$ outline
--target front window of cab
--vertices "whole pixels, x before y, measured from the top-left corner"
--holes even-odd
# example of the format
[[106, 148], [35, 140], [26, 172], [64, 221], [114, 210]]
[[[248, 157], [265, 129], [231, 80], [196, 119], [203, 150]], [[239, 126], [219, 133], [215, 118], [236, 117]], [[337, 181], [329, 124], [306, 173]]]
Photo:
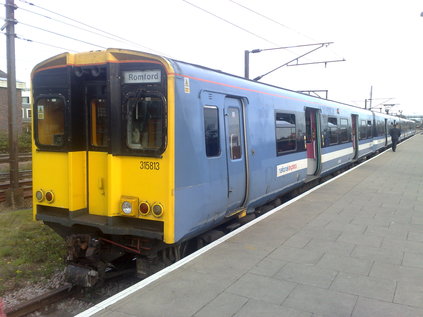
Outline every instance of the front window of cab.
[[162, 153], [164, 151], [165, 143], [164, 133], [165, 119], [164, 110], [165, 102], [163, 97], [156, 95], [143, 95], [129, 98], [127, 102], [127, 115], [128, 119], [127, 124], [127, 138], [126, 142], [128, 147], [132, 150], [138, 150], [156, 154]]
[[57, 97], [47, 97], [43, 98], [39, 98], [36, 102], [34, 107], [36, 112], [35, 121], [35, 137], [38, 144], [44, 146], [54, 146], [59, 147], [64, 145], [65, 123], [65, 102], [63, 98]]

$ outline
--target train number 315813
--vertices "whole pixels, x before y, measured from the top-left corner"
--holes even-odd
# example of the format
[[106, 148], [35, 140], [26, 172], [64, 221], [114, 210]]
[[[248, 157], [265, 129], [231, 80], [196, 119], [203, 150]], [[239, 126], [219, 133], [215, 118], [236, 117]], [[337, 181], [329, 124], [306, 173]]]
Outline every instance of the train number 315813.
[[158, 162], [152, 162], [144, 161], [140, 161], [140, 169], [145, 170], [160, 170], [160, 163]]

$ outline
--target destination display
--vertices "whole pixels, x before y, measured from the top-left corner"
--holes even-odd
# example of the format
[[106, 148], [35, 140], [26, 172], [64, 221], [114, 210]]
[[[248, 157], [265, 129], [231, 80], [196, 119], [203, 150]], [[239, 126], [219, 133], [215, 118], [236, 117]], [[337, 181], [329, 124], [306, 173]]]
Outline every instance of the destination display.
[[124, 83], [128, 84], [135, 83], [160, 83], [161, 81], [161, 70], [159, 69], [154, 69], [156, 70], [151, 70], [141, 71], [137, 70], [131, 71], [124, 71], [123, 74], [124, 79]]

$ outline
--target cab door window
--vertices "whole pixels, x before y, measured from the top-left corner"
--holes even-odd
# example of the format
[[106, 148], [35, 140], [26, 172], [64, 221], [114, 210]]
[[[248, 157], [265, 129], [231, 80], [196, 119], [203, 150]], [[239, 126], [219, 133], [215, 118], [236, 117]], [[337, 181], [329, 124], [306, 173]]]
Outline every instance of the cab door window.
[[35, 138], [38, 145], [60, 147], [64, 145], [65, 141], [65, 100], [61, 97], [44, 97], [36, 100], [35, 107], [36, 114], [35, 121]]
[[91, 126], [91, 133], [90, 142], [92, 146], [100, 147], [104, 147], [108, 146], [109, 142], [108, 135], [108, 119], [107, 108], [105, 99], [90, 99]]

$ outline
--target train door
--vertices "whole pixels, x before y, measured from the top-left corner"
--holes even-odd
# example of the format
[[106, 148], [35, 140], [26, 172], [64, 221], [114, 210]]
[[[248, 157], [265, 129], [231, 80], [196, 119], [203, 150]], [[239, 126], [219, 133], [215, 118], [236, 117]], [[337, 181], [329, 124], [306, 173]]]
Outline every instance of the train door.
[[358, 115], [356, 115], [352, 114], [352, 128], [351, 133], [352, 137], [353, 155], [353, 159], [357, 159], [358, 157], [359, 152], [358, 133]]
[[87, 149], [87, 200], [88, 210], [90, 214], [103, 214], [107, 209], [107, 200], [108, 164], [107, 164], [109, 145], [110, 140], [108, 127], [109, 123], [106, 98], [106, 84], [104, 83], [90, 83], [86, 85], [85, 90], [86, 117], [87, 119], [86, 130], [87, 141], [86, 139]]
[[306, 140], [307, 162], [307, 175], [312, 176], [319, 175], [321, 168], [321, 141], [320, 134], [321, 136], [320, 117], [320, 110], [312, 108], [306, 108], [305, 112], [306, 126]]
[[239, 99], [231, 98], [225, 98], [225, 125], [226, 143], [227, 159], [228, 181], [228, 210], [232, 211], [242, 206], [244, 202], [246, 194], [246, 155], [244, 141], [244, 137], [243, 110], [242, 103]]

